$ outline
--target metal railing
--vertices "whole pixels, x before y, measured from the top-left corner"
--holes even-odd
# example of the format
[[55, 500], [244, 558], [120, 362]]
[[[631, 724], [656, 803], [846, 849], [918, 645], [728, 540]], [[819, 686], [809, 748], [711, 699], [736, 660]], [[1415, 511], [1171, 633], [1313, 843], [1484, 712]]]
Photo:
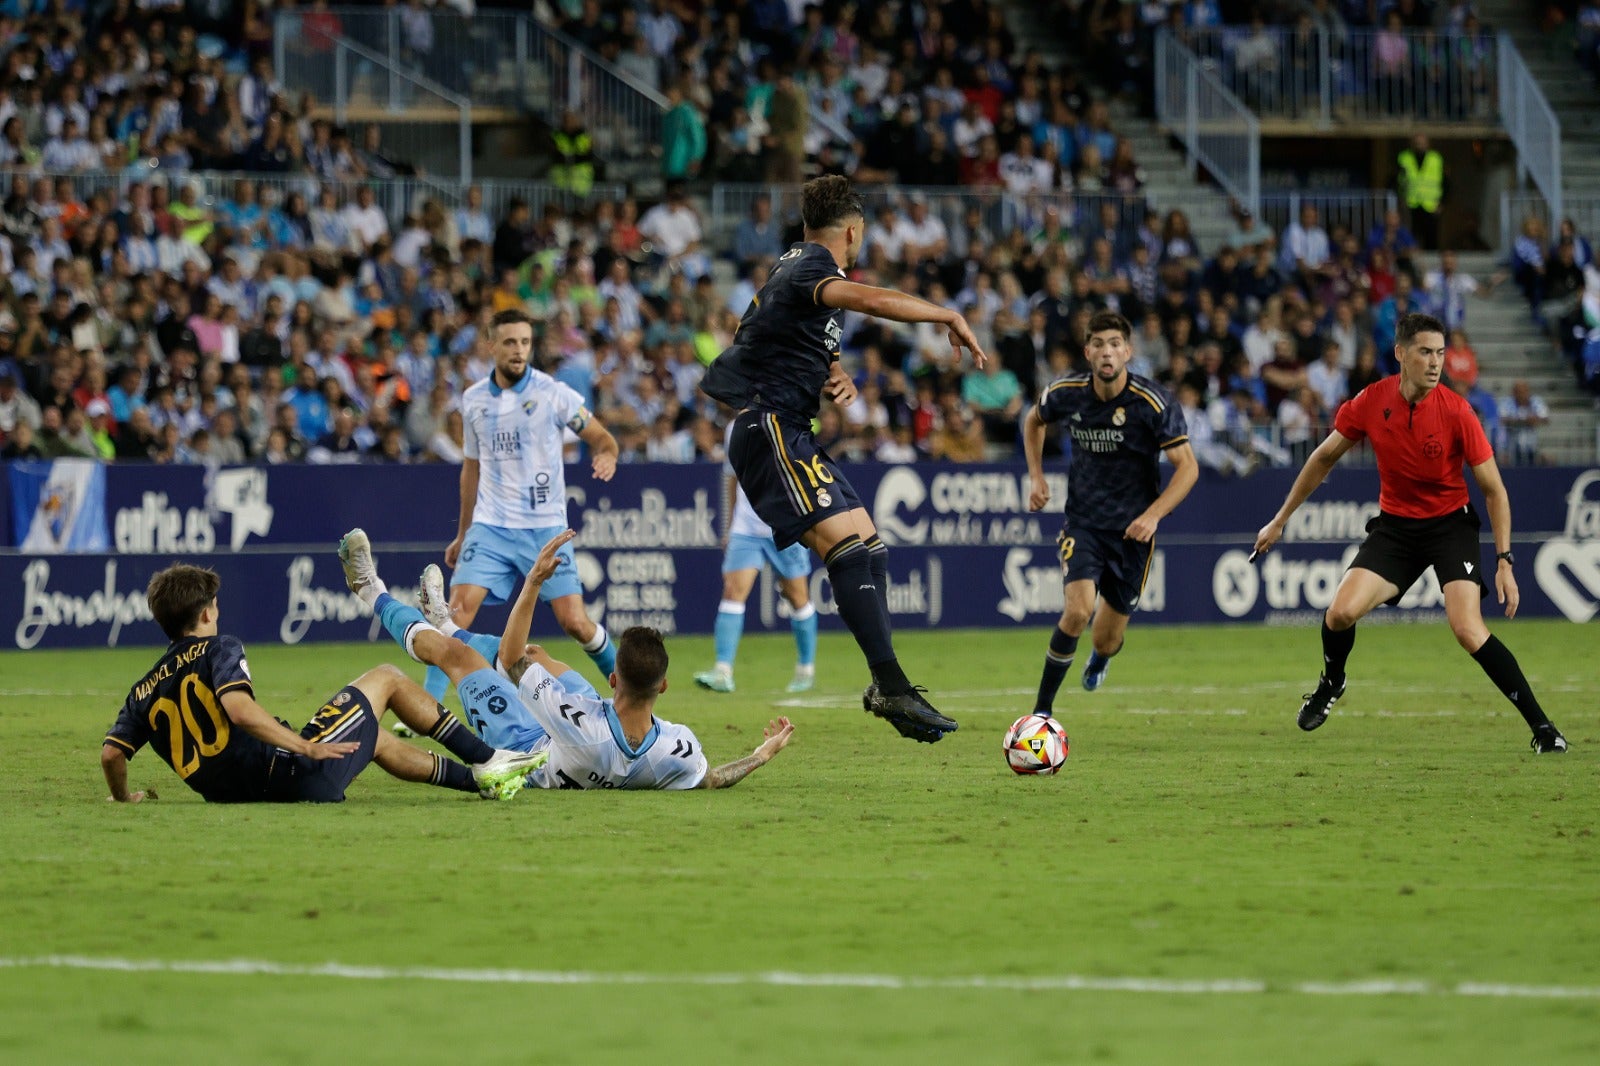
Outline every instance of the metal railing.
[[433, 82], [481, 107], [502, 107], [535, 114], [554, 127], [567, 110], [579, 113], [602, 158], [645, 156], [658, 147], [666, 101], [654, 86], [609, 63], [566, 36], [526, 14], [477, 13], [471, 16], [437, 9], [335, 7], [323, 15], [298, 10], [278, 13], [275, 46], [279, 70], [287, 72], [294, 52], [306, 50], [314, 40], [301, 30], [302, 20], [315, 17], [336, 19], [341, 34], [383, 57], [392, 68], [416, 70]]
[[1186, 151], [1191, 177], [1202, 164], [1214, 181], [1242, 204], [1253, 211], [1259, 209], [1260, 183], [1260, 125], [1256, 116], [1200, 58], [1169, 31], [1164, 28], [1157, 33], [1155, 55], [1155, 87], [1157, 122], [1179, 139]]
[[[1102, 193], [1097, 194], [1065, 193], [1019, 198], [1000, 188], [930, 186], [862, 185], [856, 187], [866, 209], [870, 226], [884, 207], [892, 205], [903, 212], [915, 198], [925, 204], [931, 216], [939, 218], [953, 235], [967, 224], [968, 211], [977, 210], [979, 223], [998, 238], [1017, 230], [1032, 231], [1044, 225], [1049, 211], [1054, 210], [1062, 228], [1075, 236], [1098, 226], [1105, 206], [1115, 209], [1118, 229], [1131, 234], [1143, 220], [1147, 202], [1144, 197]], [[710, 190], [708, 232], [717, 235], [730, 235], [740, 222], [749, 217], [757, 199], [764, 197], [772, 204], [774, 219], [785, 225], [799, 220], [801, 185], [780, 183], [716, 183]]]
[[620, 201], [627, 196], [626, 186], [615, 183], [596, 183], [587, 198], [578, 197], [567, 190], [547, 182], [498, 179], [484, 179], [473, 183], [443, 184], [421, 177], [324, 181], [310, 174], [299, 174], [164, 170], [140, 165], [116, 171], [56, 172], [32, 168], [0, 168], [0, 182], [19, 172], [33, 178], [68, 179], [79, 198], [85, 201], [100, 192], [119, 199], [134, 182], [160, 182], [174, 188], [181, 183], [198, 183], [197, 191], [202, 202], [230, 199], [239, 180], [253, 181], [258, 189], [274, 189], [282, 203], [294, 192], [304, 196], [309, 206], [315, 208], [321, 188], [334, 187], [346, 200], [358, 186], [373, 190], [375, 202], [396, 228], [426, 200], [433, 200], [451, 211], [465, 205], [467, 188], [476, 187], [482, 194], [482, 210], [493, 223], [504, 217], [513, 198], [527, 202], [536, 218], [549, 203], [568, 211], [598, 200]]
[[1468, 34], [1454, 30], [1344, 30], [1335, 33], [1317, 25], [1298, 26], [1228, 26], [1181, 30], [1179, 38], [1219, 80], [1262, 117], [1294, 119], [1326, 127], [1338, 122], [1496, 121], [1500, 54], [1494, 34], [1483, 31]]
[[[423, 171], [453, 180], [470, 183], [472, 168], [472, 100], [433, 81], [398, 60], [347, 37], [322, 33], [302, 34], [291, 12], [278, 19], [279, 75], [284, 85], [296, 94], [307, 92], [331, 105], [336, 123], [345, 126], [355, 112], [366, 111], [367, 123], [379, 127], [384, 148]], [[286, 31], [295, 26], [297, 48], [285, 41]], [[351, 137], [353, 147], [362, 147], [362, 139]]]
[[1317, 207], [1320, 225], [1330, 232], [1341, 226], [1347, 229], [1364, 244], [1373, 227], [1382, 222], [1386, 213], [1399, 208], [1399, 200], [1394, 191], [1383, 189], [1357, 190], [1312, 190], [1266, 190], [1261, 195], [1260, 218], [1274, 233], [1281, 234], [1288, 225], [1298, 219], [1301, 207], [1308, 203]]
[[1592, 241], [1600, 237], [1600, 195], [1567, 196], [1561, 200], [1561, 214], [1554, 214], [1549, 203], [1541, 193], [1528, 191], [1506, 191], [1501, 194], [1500, 204], [1501, 224], [1501, 248], [1509, 252], [1516, 236], [1520, 235], [1523, 222], [1532, 216], [1544, 223], [1547, 245], [1555, 243], [1561, 218], [1572, 218], [1578, 231]]
[[[1499, 77], [1503, 122], [1517, 153], [1517, 182], [1531, 181], [1548, 205], [1548, 217], [1559, 221], [1565, 210], [1563, 200], [1560, 122], [1509, 37], [1501, 37]], [[1509, 249], [1512, 220], [1502, 211], [1502, 244]]]

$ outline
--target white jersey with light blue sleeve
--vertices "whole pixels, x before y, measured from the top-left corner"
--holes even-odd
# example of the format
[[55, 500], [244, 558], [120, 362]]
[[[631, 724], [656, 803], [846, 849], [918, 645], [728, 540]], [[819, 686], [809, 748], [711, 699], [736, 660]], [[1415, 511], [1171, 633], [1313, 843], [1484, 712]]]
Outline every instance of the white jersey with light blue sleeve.
[[548, 789], [612, 788], [630, 790], [678, 790], [698, 787], [709, 767], [699, 741], [689, 728], [657, 718], [637, 750], [628, 744], [611, 701], [572, 691], [540, 665], [531, 665], [518, 684], [520, 701], [550, 736], [541, 742], [549, 750], [549, 762], [529, 776], [531, 784]]
[[501, 389], [492, 375], [468, 388], [462, 396], [463, 455], [480, 463], [478, 491], [472, 522], [511, 529], [536, 529], [565, 526], [567, 519], [563, 461], [564, 429], [581, 432], [591, 418], [576, 390], [531, 367], [513, 388]]
[[[735, 482], [732, 516], [728, 532], [730, 536], [751, 536], [769, 539], [773, 536], [771, 527], [756, 514], [742, 486]], [[725, 431], [725, 452], [730, 448], [735, 423], [731, 420]], [[725, 477], [735, 477], [735, 473], [731, 465], [725, 461], [723, 471]]]

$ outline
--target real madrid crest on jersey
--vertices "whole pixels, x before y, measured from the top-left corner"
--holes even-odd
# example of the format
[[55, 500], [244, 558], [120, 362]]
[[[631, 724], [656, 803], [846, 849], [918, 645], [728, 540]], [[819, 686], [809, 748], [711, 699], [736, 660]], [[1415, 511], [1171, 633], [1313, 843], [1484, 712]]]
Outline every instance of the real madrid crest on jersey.
[[1119, 406], [1114, 411], [1112, 417], [1112, 424], [1118, 427], [1123, 426], [1126, 421], [1126, 413], [1124, 408]]
[[825, 489], [820, 489], [817, 494], [817, 500], [819, 505], [823, 507], [827, 507], [831, 506], [833, 501], [830, 493]]

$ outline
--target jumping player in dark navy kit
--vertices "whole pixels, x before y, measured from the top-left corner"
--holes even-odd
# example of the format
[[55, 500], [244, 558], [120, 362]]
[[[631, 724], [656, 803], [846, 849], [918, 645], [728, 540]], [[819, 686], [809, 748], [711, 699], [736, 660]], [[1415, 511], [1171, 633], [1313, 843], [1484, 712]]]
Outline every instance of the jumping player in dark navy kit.
[[[482, 742], [396, 667], [384, 665], [367, 672], [333, 696], [299, 733], [266, 712], [253, 697], [253, 684], [241, 642], [218, 632], [217, 574], [199, 567], [179, 563], [152, 576], [146, 595], [153, 615], [172, 642], [155, 665], [132, 689], [102, 747], [101, 764], [114, 802], [139, 802], [155, 793], [127, 789], [127, 761], [147, 744], [194, 790], [209, 802], [340, 802], [349, 783], [373, 760], [397, 778], [505, 799], [517, 794], [526, 775], [543, 761], [524, 753], [497, 751]], [[464, 762], [453, 761], [412, 746], [378, 728], [383, 709], [391, 709], [415, 731], [432, 737]]]
[[799, 541], [817, 553], [827, 567], [839, 612], [865, 655], [874, 679], [863, 696], [863, 708], [890, 722], [904, 737], [934, 743], [958, 725], [935, 710], [905, 675], [893, 650], [887, 601], [887, 552], [859, 498], [827, 453], [817, 446], [811, 427], [825, 390], [836, 403], [847, 404], [855, 398], [854, 384], [839, 363], [839, 311], [848, 310], [901, 322], [942, 324], [955, 351], [968, 350], [979, 368], [987, 359], [962, 315], [911, 295], [847, 281], [845, 269], [854, 265], [862, 243], [864, 212], [847, 179], [829, 175], [807, 183], [801, 196], [805, 238], [780, 258], [744, 316], [731, 346], [713, 362], [702, 383], [703, 391], [737, 410], [728, 451], [729, 462], [757, 514], [770, 526], [779, 550]]
[[1296, 721], [1303, 731], [1319, 729], [1346, 689], [1346, 664], [1354, 646], [1356, 623], [1380, 604], [1394, 605], [1430, 566], [1444, 595], [1446, 618], [1457, 640], [1520, 713], [1532, 731], [1530, 745], [1535, 754], [1561, 754], [1569, 750], [1565, 738], [1546, 715], [1512, 652], [1486, 628], [1480, 602], [1486, 596], [1480, 539], [1481, 522], [1469, 498], [1463, 468], [1470, 469], [1484, 499], [1496, 548], [1495, 591], [1507, 619], [1514, 618], [1521, 598], [1513, 571], [1510, 501], [1490, 445], [1472, 407], [1448, 388], [1439, 388], [1444, 366], [1445, 334], [1443, 322], [1428, 314], [1410, 313], [1397, 322], [1395, 354], [1401, 372], [1370, 385], [1338, 409], [1333, 430], [1308, 459], [1277, 514], [1258, 533], [1254, 552], [1263, 553], [1275, 546], [1292, 514], [1326, 478], [1341, 457], [1363, 439], [1371, 443], [1380, 479], [1379, 514], [1366, 525], [1367, 535], [1340, 583], [1322, 624], [1323, 671], [1313, 692], [1304, 696]]
[[[1051, 716], [1055, 696], [1074, 658], [1078, 640], [1093, 618], [1093, 651], [1082, 676], [1083, 687], [1091, 692], [1102, 686], [1110, 659], [1121, 649], [1131, 613], [1137, 608], [1148, 574], [1158, 523], [1181, 503], [1198, 480], [1198, 463], [1190, 446], [1182, 408], [1154, 382], [1129, 372], [1131, 324], [1118, 313], [1101, 311], [1089, 321], [1086, 353], [1090, 371], [1065, 376], [1050, 385], [1024, 419], [1024, 448], [1030, 476], [1029, 510], [1040, 511], [1051, 498], [1041, 467], [1046, 423], [1062, 422], [1071, 438], [1069, 489], [1063, 529], [1058, 538], [1065, 590], [1063, 611], [1050, 640], [1034, 713]], [[1158, 463], [1162, 453], [1173, 463], [1174, 473], [1163, 491]]]

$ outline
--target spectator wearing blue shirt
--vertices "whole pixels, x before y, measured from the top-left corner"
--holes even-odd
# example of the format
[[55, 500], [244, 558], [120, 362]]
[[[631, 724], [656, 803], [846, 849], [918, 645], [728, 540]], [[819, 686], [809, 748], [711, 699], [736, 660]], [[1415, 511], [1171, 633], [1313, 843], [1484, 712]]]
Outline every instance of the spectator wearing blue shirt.
[[775, 258], [785, 252], [781, 227], [772, 217], [772, 205], [769, 197], [764, 193], [756, 197], [751, 207], [750, 216], [739, 223], [734, 236], [733, 257], [743, 270], [749, 270], [758, 259]]

